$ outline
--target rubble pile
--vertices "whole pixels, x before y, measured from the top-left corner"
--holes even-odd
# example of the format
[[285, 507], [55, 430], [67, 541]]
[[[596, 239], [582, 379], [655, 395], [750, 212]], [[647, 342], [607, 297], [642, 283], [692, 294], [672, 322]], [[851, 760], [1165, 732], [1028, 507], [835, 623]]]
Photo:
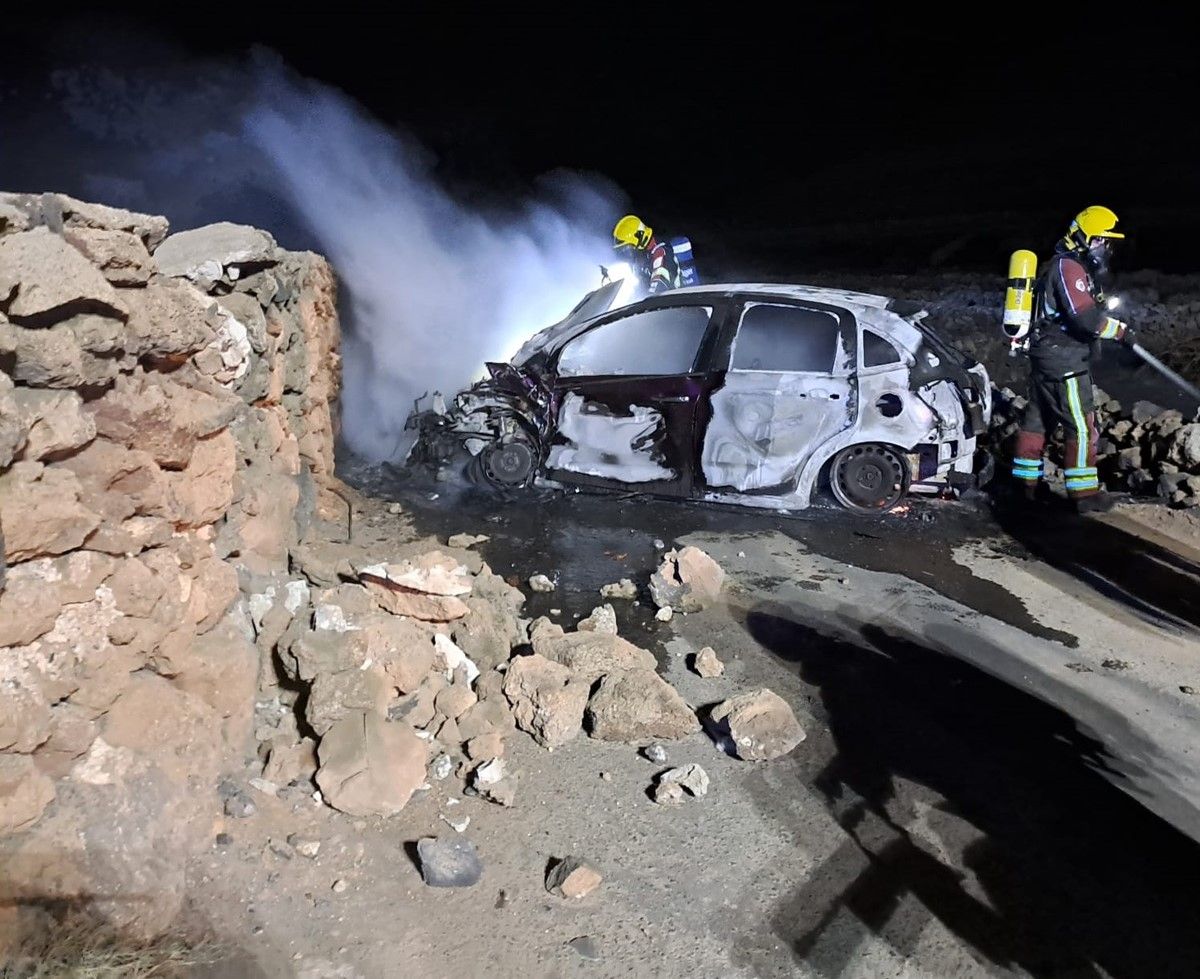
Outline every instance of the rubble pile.
[[[46, 903], [98, 894], [94, 908], [120, 927], [152, 934], [172, 920], [182, 903], [184, 866], [220, 813], [219, 773], [242, 764], [251, 740], [260, 665], [246, 595], [287, 576], [289, 553], [332, 479], [339, 336], [332, 273], [322, 257], [280, 250], [268, 234], [246, 226], [218, 225], [171, 235], [165, 218], [120, 210], [52, 194], [0, 194], [0, 881], [0, 918], [27, 896]], [[307, 764], [307, 747], [280, 749], [272, 774]], [[298, 609], [301, 596], [280, 586], [280, 607]]]
[[[544, 617], [531, 622], [520, 617], [525, 595], [492, 572], [475, 551], [449, 547], [428, 551], [424, 542], [399, 548], [390, 561], [364, 557], [345, 545], [297, 548], [295, 569], [306, 577], [249, 597], [249, 607], [261, 655], [278, 664], [290, 692], [279, 691], [258, 730], [264, 778], [280, 785], [316, 783], [328, 805], [354, 815], [393, 815], [428, 777], [439, 781], [453, 774], [478, 795], [506, 806], [514, 802], [516, 781], [504, 768], [505, 740], [518, 728], [550, 750], [586, 732], [595, 739], [634, 744], [683, 738], [701, 729], [695, 712], [657, 672], [653, 655], [618, 636], [612, 606], [600, 606], [571, 633]], [[699, 565], [712, 560], [693, 548], [690, 560]]]
[[[1097, 466], [1101, 479], [1108, 489], [1161, 497], [1174, 507], [1185, 508], [1200, 506], [1200, 417], [1188, 420], [1179, 410], [1165, 410], [1147, 401], [1138, 401], [1128, 408], [1097, 387], [1095, 392], [1096, 422], [1099, 433], [1097, 448]], [[1008, 388], [995, 392], [992, 434], [1003, 457], [1009, 458], [1026, 399]], [[1046, 468], [1046, 478], [1053, 485], [1062, 486], [1062, 431], [1051, 440], [1051, 452]]]

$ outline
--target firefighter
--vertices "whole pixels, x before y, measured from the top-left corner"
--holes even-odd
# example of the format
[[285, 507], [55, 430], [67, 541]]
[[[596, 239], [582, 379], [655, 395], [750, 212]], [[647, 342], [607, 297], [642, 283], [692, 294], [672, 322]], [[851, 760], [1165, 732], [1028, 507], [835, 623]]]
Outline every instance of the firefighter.
[[1096, 466], [1096, 436], [1091, 362], [1094, 350], [1102, 340], [1133, 344], [1133, 329], [1109, 315], [1103, 293], [1113, 241], [1125, 236], [1116, 230], [1117, 216], [1107, 207], [1091, 206], [1078, 213], [1040, 274], [1034, 288], [1034, 306], [1029, 348], [1031, 368], [1029, 402], [1016, 442], [1012, 473], [1030, 498], [1034, 498], [1043, 478], [1043, 455], [1046, 433], [1062, 423], [1066, 436], [1064, 466], [1067, 493], [1079, 512], [1102, 512], [1111, 509], [1112, 501], [1100, 488]]
[[695, 265], [690, 241], [684, 237], [672, 238], [664, 242], [656, 241], [652, 230], [636, 215], [626, 215], [619, 220], [613, 230], [614, 248], [623, 255], [630, 252], [630, 264], [648, 293], [654, 295], [676, 288], [701, 284]]

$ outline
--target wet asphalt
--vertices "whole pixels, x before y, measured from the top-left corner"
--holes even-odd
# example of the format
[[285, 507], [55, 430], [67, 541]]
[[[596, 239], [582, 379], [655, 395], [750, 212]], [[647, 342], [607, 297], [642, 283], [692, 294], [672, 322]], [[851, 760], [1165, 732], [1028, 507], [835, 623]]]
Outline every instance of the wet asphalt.
[[[761, 580], [763, 601], [737, 613], [733, 626], [800, 678], [820, 731], [786, 761], [788, 779], [821, 800], [848, 836], [842, 848], [778, 904], [770, 920], [731, 938], [731, 961], [750, 965], [771, 942], [818, 975], [839, 976], [855, 945], [833, 936], [846, 911], [900, 953], [917, 942], [924, 922], [911, 919], [912, 897], [955, 935], [988, 972], [1053, 977], [1200, 976], [1200, 847], [1103, 777], [1104, 753], [1065, 712], [961, 660], [867, 628], [858, 644], [815, 633], [789, 605], [769, 598], [780, 582]], [[494, 570], [515, 582], [538, 570], [556, 580], [555, 592], [529, 598], [527, 615], [550, 614], [565, 625], [599, 603], [599, 586], [626, 576], [640, 583], [676, 538], [702, 530], [749, 541], [767, 531], [782, 533], [820, 554], [858, 567], [904, 575], [962, 604], [1038, 636], [1073, 646], [1078, 638], [1041, 626], [1014, 596], [949, 559], [952, 547], [977, 539], [1016, 556], [1045, 561], [1151, 622], [1186, 630], [1200, 626], [1200, 598], [1195, 565], [1114, 527], [1056, 511], [1011, 510], [982, 495], [971, 501], [915, 501], [902, 512], [864, 519], [824, 505], [790, 515], [631, 496], [539, 490], [503, 498], [488, 489], [404, 475], [396, 470], [344, 465], [342, 477], [369, 495], [400, 501], [421, 535], [489, 534], [479, 549]], [[910, 796], [936, 800], [933, 809], [955, 816], [954, 859], [938, 859], [894, 814]], [[619, 609], [622, 635], [665, 657], [644, 586], [637, 606]], [[763, 798], [761, 805], [777, 814], [779, 800]]]

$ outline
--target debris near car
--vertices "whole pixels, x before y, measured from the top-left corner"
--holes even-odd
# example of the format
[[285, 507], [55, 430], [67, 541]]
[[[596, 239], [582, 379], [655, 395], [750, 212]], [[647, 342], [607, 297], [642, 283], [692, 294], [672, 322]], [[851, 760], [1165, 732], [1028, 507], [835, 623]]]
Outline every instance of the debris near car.
[[724, 664], [718, 657], [714, 649], [710, 646], [705, 646], [694, 656], [693, 669], [702, 678], [714, 678], [723, 675], [725, 668]]
[[718, 600], [725, 577], [725, 572], [715, 560], [701, 549], [693, 546], [687, 546], [680, 550], [671, 550], [666, 554], [660, 567], [650, 578], [650, 591], [655, 604], [661, 609], [670, 609], [687, 613], [700, 611]]
[[787, 754], [807, 737], [788, 703], [772, 691], [765, 688], [740, 694], [724, 701], [712, 709], [711, 718], [720, 734], [728, 738], [733, 752], [741, 759], [751, 761], [769, 760]]
[[603, 881], [603, 876], [587, 862], [575, 857], [570, 857], [555, 862], [548, 871], [545, 882], [545, 889], [550, 893], [567, 899], [580, 900], [595, 891]]
[[415, 405], [406, 426], [417, 434], [407, 461], [443, 471], [465, 457], [468, 477], [505, 491], [536, 485], [625, 491], [784, 510], [807, 508], [825, 484], [844, 507], [869, 514], [892, 508], [909, 492], [952, 494], [978, 485], [991, 475], [979, 441], [987, 434], [991, 405], [987, 371], [928, 327], [921, 306], [864, 293], [796, 285], [725, 284], [682, 289], [611, 310], [616, 293], [612, 283], [587, 296], [565, 320], [532, 336], [509, 363], [487, 363], [488, 377], [455, 396], [448, 407], [437, 397], [430, 409]]
[[684, 801], [686, 797], [700, 798], [706, 796], [709, 786], [709, 776], [699, 764], [692, 764], [671, 769], [661, 774], [654, 787], [654, 801], [661, 805], [673, 805]]

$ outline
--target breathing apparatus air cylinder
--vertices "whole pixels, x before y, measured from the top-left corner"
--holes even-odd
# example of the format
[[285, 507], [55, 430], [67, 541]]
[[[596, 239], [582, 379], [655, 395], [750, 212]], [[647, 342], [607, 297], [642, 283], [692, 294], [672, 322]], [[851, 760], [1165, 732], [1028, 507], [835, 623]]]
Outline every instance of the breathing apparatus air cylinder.
[[1003, 316], [1003, 328], [1010, 342], [1010, 355], [1015, 355], [1018, 351], [1027, 349], [1032, 317], [1034, 279], [1036, 275], [1037, 257], [1032, 251], [1022, 249], [1014, 252], [1010, 258]]

